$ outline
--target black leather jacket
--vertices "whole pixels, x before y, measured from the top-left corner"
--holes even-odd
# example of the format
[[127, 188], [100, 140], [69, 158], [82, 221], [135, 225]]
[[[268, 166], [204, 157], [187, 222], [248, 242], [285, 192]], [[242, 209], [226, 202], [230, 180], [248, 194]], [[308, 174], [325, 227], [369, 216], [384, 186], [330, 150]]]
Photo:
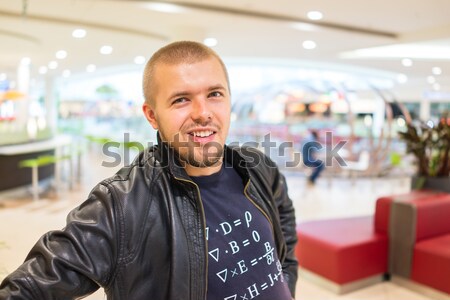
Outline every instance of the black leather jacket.
[[[23, 265], [5, 279], [0, 286], [0, 299], [73, 299], [85, 296], [103, 286], [108, 299], [135, 300], [161, 299], [174, 300], [206, 300], [207, 278], [207, 256], [205, 234], [205, 219], [198, 188], [190, 179], [173, 155], [173, 150], [161, 143], [142, 152], [130, 166], [122, 168], [116, 175], [103, 181], [94, 188], [86, 201], [68, 215], [66, 228], [45, 234], [32, 249]], [[288, 196], [285, 181], [272, 161], [255, 149], [226, 147], [225, 156], [242, 177], [245, 185], [245, 194], [272, 223], [278, 255], [283, 267], [284, 275], [294, 298], [297, 275], [297, 262], [294, 255], [296, 238], [294, 208]]]

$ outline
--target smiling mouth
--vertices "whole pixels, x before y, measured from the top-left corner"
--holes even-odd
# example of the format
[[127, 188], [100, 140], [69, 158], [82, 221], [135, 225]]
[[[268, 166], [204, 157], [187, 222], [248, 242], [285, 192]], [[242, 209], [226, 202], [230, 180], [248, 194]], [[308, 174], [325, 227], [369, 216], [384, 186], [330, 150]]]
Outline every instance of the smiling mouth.
[[204, 130], [202, 131], [196, 131], [189, 133], [191, 136], [203, 138], [208, 137], [216, 133], [215, 131], [209, 130]]

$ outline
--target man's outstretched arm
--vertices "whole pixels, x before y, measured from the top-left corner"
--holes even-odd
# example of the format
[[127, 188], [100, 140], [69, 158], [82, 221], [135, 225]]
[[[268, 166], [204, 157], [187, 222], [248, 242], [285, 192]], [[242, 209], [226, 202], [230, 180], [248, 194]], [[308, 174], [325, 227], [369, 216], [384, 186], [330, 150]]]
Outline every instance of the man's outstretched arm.
[[115, 251], [117, 240], [114, 229], [116, 221], [113, 212], [110, 192], [105, 186], [99, 185], [94, 190], [86, 201], [79, 207], [75, 209], [68, 215], [66, 227], [62, 230], [49, 232], [39, 239], [28, 255], [25, 261], [19, 268], [4, 279], [0, 286], [0, 300], [25, 299], [40, 299], [44, 300], [53, 299], [72, 299], [82, 297], [92, 293], [102, 286], [107, 285], [110, 280], [118, 253]]

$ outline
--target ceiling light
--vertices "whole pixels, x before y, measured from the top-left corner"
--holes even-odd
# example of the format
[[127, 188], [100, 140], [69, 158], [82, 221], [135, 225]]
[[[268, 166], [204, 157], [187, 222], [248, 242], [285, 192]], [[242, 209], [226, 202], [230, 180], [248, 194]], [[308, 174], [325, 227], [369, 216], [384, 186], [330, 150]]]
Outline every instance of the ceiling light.
[[208, 38], [204, 39], [203, 43], [207, 46], [209, 47], [213, 47], [217, 45], [218, 43], [217, 39], [213, 38]]
[[398, 74], [397, 77], [397, 82], [401, 84], [406, 83], [408, 81], [408, 77], [404, 74]]
[[308, 49], [308, 50], [316, 48], [316, 46], [317, 46], [315, 42], [310, 40], [307, 40], [303, 42], [302, 45], [304, 49]]
[[185, 9], [182, 7], [178, 5], [167, 3], [154, 2], [152, 3], [146, 3], [144, 7], [148, 9], [160, 12], [169, 13], [181, 13], [185, 12]]
[[4, 73], [0, 73], [0, 81], [3, 81], [7, 79], [7, 75]]
[[38, 71], [40, 74], [46, 74], [48, 70], [46, 66], [41, 66]]
[[305, 31], [316, 31], [318, 28], [318, 26], [316, 25], [306, 23], [298, 22], [293, 22], [295, 23], [291, 23], [291, 27], [298, 30]]
[[432, 69], [432, 73], [435, 75], [441, 75], [442, 73], [442, 69], [439, 67], [433, 67]]
[[71, 71], [67, 69], [62, 72], [62, 76], [65, 78], [69, 77], [71, 75]]
[[321, 20], [323, 18], [323, 14], [319, 11], [310, 11], [307, 13], [307, 17], [311, 20]]
[[403, 66], [407, 67], [411, 67], [413, 65], [413, 61], [412, 60], [408, 58], [403, 58], [401, 62]]
[[32, 60], [28, 57], [23, 57], [20, 62], [21, 65], [30, 65], [31, 61]]
[[432, 76], [428, 76], [427, 78], [427, 82], [430, 84], [432, 84], [436, 82], [435, 78]]
[[100, 53], [104, 55], [108, 55], [112, 53], [113, 49], [112, 47], [108, 45], [105, 45], [100, 48]]
[[57, 59], [65, 59], [67, 56], [67, 52], [64, 50], [61, 50], [57, 51], [55, 55]]
[[134, 63], [140, 65], [144, 64], [146, 60], [147, 59], [143, 56], [136, 56], [134, 59]]
[[76, 29], [72, 32], [72, 36], [75, 38], [84, 38], [86, 35], [86, 30], [82, 29]]
[[96, 66], [94, 64], [90, 64], [86, 67], [86, 71], [92, 73], [90, 72], [94, 72], [96, 70]]
[[434, 83], [433, 85], [433, 89], [436, 90], [440, 90], [440, 85], [438, 83]]
[[48, 68], [51, 69], [55, 69], [59, 66], [58, 65], [57, 61], [50, 61], [48, 64]]

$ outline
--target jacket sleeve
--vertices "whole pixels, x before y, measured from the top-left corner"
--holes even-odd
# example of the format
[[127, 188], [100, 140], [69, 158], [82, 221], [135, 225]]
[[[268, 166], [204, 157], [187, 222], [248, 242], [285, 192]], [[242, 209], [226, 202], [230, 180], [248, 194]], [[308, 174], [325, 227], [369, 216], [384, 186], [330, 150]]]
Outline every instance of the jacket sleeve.
[[110, 280], [118, 253], [116, 222], [111, 194], [109, 190], [103, 185], [98, 185], [92, 192], [87, 200], [68, 215], [66, 227], [61, 230], [49, 232], [40, 238], [28, 255], [25, 261], [19, 268], [4, 279], [0, 286], [0, 300], [19, 299], [40, 299], [44, 300], [57, 299], [73, 299], [85, 296], [95, 291], [101, 286], [106, 286]]
[[297, 276], [298, 263], [295, 254], [295, 248], [297, 241], [296, 227], [295, 212], [292, 201], [288, 195], [288, 191], [284, 175], [279, 172], [278, 168], [275, 168], [276, 176], [273, 185], [273, 191], [276, 203], [278, 209], [281, 228], [287, 246], [285, 259], [284, 259], [282, 267], [284, 276], [287, 281], [292, 297], [295, 297], [295, 291]]

